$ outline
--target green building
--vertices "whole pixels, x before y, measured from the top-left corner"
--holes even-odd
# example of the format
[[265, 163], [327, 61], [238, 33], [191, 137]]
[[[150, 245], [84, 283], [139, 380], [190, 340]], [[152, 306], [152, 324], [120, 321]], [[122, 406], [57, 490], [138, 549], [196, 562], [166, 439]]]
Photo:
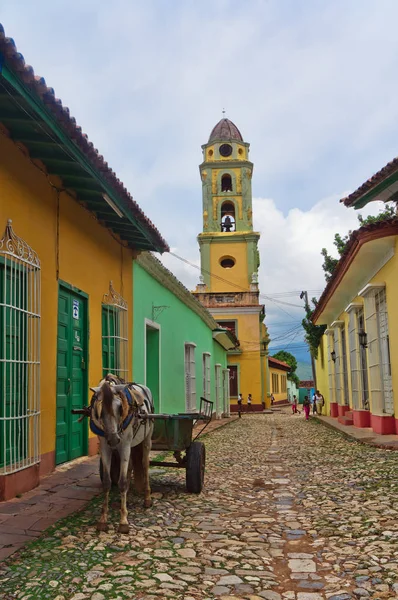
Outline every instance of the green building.
[[227, 351], [235, 347], [236, 339], [233, 333], [219, 326], [207, 310], [201, 304], [161, 262], [149, 253], [143, 253], [133, 263], [133, 288], [134, 302], [133, 325], [133, 377], [135, 381], [145, 383], [153, 393], [156, 412], [170, 413], [191, 412], [198, 410], [200, 405], [200, 398], [204, 397], [214, 402], [213, 409], [217, 417], [229, 414], [229, 373], [227, 367]]

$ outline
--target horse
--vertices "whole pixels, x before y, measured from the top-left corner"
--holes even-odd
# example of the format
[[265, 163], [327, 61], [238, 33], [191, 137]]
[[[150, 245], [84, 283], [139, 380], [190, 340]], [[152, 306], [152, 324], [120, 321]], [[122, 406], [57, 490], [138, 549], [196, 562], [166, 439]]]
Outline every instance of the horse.
[[112, 455], [115, 450], [120, 456], [120, 473], [118, 483], [121, 498], [120, 521], [118, 529], [119, 533], [129, 533], [127, 502], [127, 496], [132, 470], [134, 474], [134, 481], [137, 491], [144, 492], [144, 507], [149, 508], [152, 504], [149, 477], [149, 455], [151, 450], [153, 427], [153, 420], [144, 417], [155, 412], [152, 395], [150, 389], [143, 385], [134, 383], [126, 383], [121, 379], [111, 374], [107, 374], [105, 378], [100, 381], [99, 386], [90, 388], [94, 392], [91, 402], [90, 429], [99, 436], [101, 457], [103, 468], [103, 475], [102, 480], [104, 496], [101, 516], [97, 524], [97, 530], [102, 531], [108, 531], [108, 515], [109, 493], [111, 486], [111, 472]]

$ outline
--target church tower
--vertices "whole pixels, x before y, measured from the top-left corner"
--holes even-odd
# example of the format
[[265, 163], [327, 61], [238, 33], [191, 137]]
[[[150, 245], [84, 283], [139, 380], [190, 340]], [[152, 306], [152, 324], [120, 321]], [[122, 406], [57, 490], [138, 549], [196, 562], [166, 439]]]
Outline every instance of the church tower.
[[239, 341], [238, 347], [228, 353], [228, 366], [230, 373], [231, 410], [237, 410], [237, 395], [242, 392], [245, 402], [249, 393], [253, 399], [252, 410], [260, 410], [268, 404], [267, 349], [269, 339], [264, 322], [264, 305], [259, 303], [258, 272], [260, 261], [258, 247], [260, 234], [253, 231], [252, 194], [251, 183], [254, 165], [249, 159], [249, 144], [245, 142], [238, 128], [229, 119], [223, 118], [216, 125], [211, 132], [208, 142], [202, 146], [203, 160], [199, 168], [202, 182], [203, 230], [198, 236], [201, 259], [201, 281], [194, 294], [211, 313], [220, 326], [232, 329]]
[[253, 170], [253, 163], [249, 161], [249, 144], [243, 141], [240, 131], [230, 120], [223, 118], [212, 130], [208, 143], [202, 146], [203, 154], [203, 161], [199, 168], [202, 181], [203, 221], [203, 232], [198, 237], [200, 247], [202, 276], [209, 292], [228, 291], [249, 291], [252, 282], [256, 281], [259, 264], [259, 255], [257, 247], [260, 234], [253, 232], [252, 215], [252, 198], [251, 181]]

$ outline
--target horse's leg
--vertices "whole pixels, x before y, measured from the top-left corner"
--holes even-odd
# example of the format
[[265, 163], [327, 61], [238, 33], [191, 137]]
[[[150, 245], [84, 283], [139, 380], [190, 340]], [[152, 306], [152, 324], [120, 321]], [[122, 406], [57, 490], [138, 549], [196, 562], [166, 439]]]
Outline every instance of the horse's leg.
[[104, 438], [100, 438], [100, 453], [102, 462], [103, 470], [103, 474], [102, 483], [104, 496], [101, 516], [96, 528], [100, 531], [108, 531], [108, 526], [107, 522], [108, 518], [108, 514], [109, 492], [111, 488], [111, 479], [110, 474], [112, 451], [106, 442]]
[[149, 470], [150, 454], [152, 442], [152, 435], [151, 430], [149, 434], [145, 437], [142, 443], [143, 448], [142, 457], [142, 462], [144, 485], [144, 507], [149, 508], [152, 504], [151, 495], [151, 491], [149, 477]]
[[133, 475], [134, 487], [138, 494], [144, 492], [143, 467], [143, 443], [141, 443], [132, 447], [131, 452], [131, 457], [133, 469]]
[[121, 500], [120, 519], [119, 527], [118, 529], [119, 533], [128, 533], [129, 531], [127, 504], [127, 494], [130, 481], [129, 477], [131, 474], [129, 467], [130, 462], [131, 444], [131, 440], [129, 436], [125, 436], [121, 443], [121, 446], [119, 451], [120, 455], [120, 469], [119, 488]]

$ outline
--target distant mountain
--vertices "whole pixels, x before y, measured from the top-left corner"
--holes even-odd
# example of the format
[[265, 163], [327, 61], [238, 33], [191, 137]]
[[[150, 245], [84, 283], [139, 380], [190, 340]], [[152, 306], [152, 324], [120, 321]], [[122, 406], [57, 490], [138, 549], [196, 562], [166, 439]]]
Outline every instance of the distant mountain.
[[301, 381], [312, 380], [313, 375], [312, 374], [312, 369], [311, 364], [302, 361], [298, 361], [298, 364], [296, 372], [298, 376]]

